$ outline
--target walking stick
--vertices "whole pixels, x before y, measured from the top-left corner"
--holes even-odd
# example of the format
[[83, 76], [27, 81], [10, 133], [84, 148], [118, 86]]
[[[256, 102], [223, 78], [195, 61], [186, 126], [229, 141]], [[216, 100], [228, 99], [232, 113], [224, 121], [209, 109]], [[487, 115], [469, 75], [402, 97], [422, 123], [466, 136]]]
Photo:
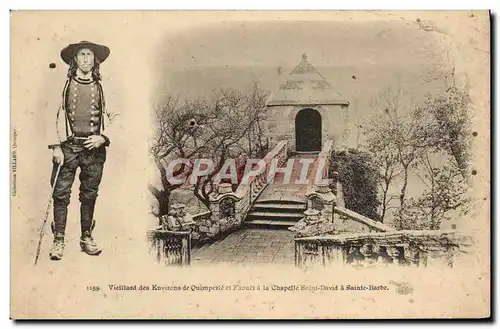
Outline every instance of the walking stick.
[[54, 179], [53, 185], [49, 196], [49, 199], [45, 215], [44, 220], [40, 229], [40, 231], [39, 235], [40, 235], [38, 244], [37, 249], [36, 256], [34, 264], [36, 265], [39, 257], [40, 252], [46, 224], [52, 203], [52, 198], [59, 174], [61, 166], [61, 164], [58, 164], [56, 173]]

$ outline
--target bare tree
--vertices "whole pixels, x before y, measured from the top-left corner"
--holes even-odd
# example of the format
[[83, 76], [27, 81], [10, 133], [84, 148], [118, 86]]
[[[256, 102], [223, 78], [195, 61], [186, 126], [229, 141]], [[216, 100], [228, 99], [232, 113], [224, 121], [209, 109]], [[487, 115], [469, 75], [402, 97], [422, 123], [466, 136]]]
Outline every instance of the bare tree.
[[369, 152], [373, 155], [374, 162], [378, 169], [378, 176], [377, 178], [381, 192], [380, 209], [379, 211], [380, 221], [383, 222], [389, 210], [396, 208], [396, 206], [392, 205], [394, 200], [398, 199], [398, 197], [391, 194], [390, 190], [395, 179], [400, 175], [399, 164], [397, 154], [394, 150], [392, 141], [386, 135], [383, 127], [375, 126], [371, 126], [369, 130], [369, 136], [367, 148]]
[[254, 83], [252, 91], [246, 98], [247, 103], [249, 108], [254, 109], [259, 109], [256, 114], [255, 121], [248, 131], [248, 147], [249, 145], [248, 154], [256, 157], [263, 157], [269, 150], [269, 142], [262, 129], [262, 123], [265, 119], [265, 103], [270, 93], [268, 93], [259, 88], [258, 84]]
[[[168, 180], [166, 167], [168, 162], [178, 157], [189, 159], [194, 157], [204, 148], [204, 144], [197, 140], [198, 128], [208, 119], [206, 115], [197, 112], [195, 104], [186, 102], [181, 104], [177, 98], [167, 96], [161, 104], [154, 107], [153, 114], [154, 135], [151, 148], [151, 154], [159, 174], [161, 182], [161, 188], [156, 187], [149, 182], [148, 189], [158, 201], [158, 212], [153, 214], [159, 217], [168, 213], [169, 202], [172, 191], [180, 187], [182, 184], [173, 184]], [[178, 177], [183, 174], [186, 178], [191, 172], [192, 168], [183, 164], [174, 169], [173, 176]]]
[[167, 213], [171, 192], [183, 185], [174, 185], [169, 181], [166, 170], [168, 163], [178, 158], [188, 159], [190, 164], [180, 164], [174, 168], [173, 176], [187, 178], [193, 173], [195, 159], [200, 158], [211, 159], [214, 164], [214, 168], [209, 175], [197, 177], [193, 188], [194, 194], [204, 205], [209, 206], [209, 197], [215, 191], [214, 178], [226, 160], [241, 153], [250, 152], [254, 149], [258, 149], [262, 136], [262, 130], [258, 127], [264, 110], [265, 93], [256, 85], [250, 94], [245, 94], [233, 89], [227, 89], [215, 91], [210, 99], [200, 99], [181, 103], [178, 99], [169, 96], [159, 105], [154, 108], [153, 117], [155, 132], [151, 148], [151, 154], [159, 172], [161, 183], [160, 189], [151, 184], [148, 185], [149, 190], [155, 197], [159, 203], [158, 212], [154, 214], [159, 217]]
[[373, 105], [375, 111], [379, 113], [377, 117], [373, 119], [370, 126], [367, 130], [368, 138], [368, 145], [381, 167], [382, 189], [383, 192], [381, 205], [384, 217], [393, 198], [389, 193], [389, 188], [393, 179], [397, 176], [401, 176], [402, 180], [399, 196], [399, 212], [398, 217], [400, 217], [405, 206], [408, 183], [411, 168], [414, 166], [422, 145], [419, 145], [415, 137], [420, 126], [418, 118], [415, 114], [416, 104], [412, 98], [401, 90], [388, 87], [382, 91]]

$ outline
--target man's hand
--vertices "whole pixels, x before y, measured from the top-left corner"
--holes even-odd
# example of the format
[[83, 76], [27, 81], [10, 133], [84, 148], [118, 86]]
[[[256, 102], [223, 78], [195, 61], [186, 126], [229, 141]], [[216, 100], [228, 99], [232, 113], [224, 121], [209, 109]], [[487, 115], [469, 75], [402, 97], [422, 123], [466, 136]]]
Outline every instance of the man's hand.
[[93, 150], [91, 149], [97, 148], [101, 146], [105, 143], [105, 139], [102, 136], [98, 135], [90, 135], [84, 142], [84, 147], [88, 149], [89, 150]]
[[55, 146], [53, 149], [53, 162], [60, 165], [63, 165], [64, 161], [64, 155], [60, 146]]

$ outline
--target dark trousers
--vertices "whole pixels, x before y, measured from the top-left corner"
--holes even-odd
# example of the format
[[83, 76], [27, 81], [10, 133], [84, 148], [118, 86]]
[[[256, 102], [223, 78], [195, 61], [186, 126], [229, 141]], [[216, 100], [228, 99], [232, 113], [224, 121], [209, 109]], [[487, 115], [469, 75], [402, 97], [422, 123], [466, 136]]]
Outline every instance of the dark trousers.
[[61, 146], [64, 156], [64, 164], [61, 166], [59, 174], [54, 187], [54, 181], [57, 170], [57, 166], [55, 163], [52, 171], [51, 184], [54, 188], [53, 194], [54, 210], [54, 219], [53, 230], [55, 235], [64, 235], [66, 227], [68, 208], [70, 201], [71, 190], [75, 177], [77, 168], [80, 167], [80, 188], [79, 199], [81, 203], [80, 208], [80, 220], [82, 233], [93, 229], [93, 222], [94, 208], [103, 171], [103, 167], [106, 160], [106, 148], [102, 146], [96, 149], [88, 150], [78, 145], [72, 145], [64, 142]]

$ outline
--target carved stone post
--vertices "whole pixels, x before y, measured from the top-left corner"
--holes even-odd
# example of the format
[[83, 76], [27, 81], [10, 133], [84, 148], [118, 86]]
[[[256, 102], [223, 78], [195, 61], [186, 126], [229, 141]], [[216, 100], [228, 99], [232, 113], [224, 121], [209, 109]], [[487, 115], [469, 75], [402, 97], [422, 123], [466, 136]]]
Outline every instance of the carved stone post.
[[210, 204], [209, 209], [211, 211], [210, 220], [213, 222], [218, 222], [220, 214], [219, 213], [219, 199], [217, 198], [215, 198], [210, 200]]
[[319, 210], [313, 209], [307, 209], [304, 213], [305, 217], [306, 215], [305, 219], [306, 223], [313, 223], [318, 222], [321, 218], [321, 214]]
[[212, 214], [211, 216], [211, 220], [215, 222], [218, 222], [220, 218], [220, 207], [219, 207], [221, 199], [227, 194], [232, 193], [232, 188], [231, 184], [227, 183], [222, 183], [217, 186], [216, 191], [217, 189], [217, 193], [215, 196], [211, 197], [210, 204], [210, 210]]
[[234, 226], [236, 222], [235, 217], [235, 199], [230, 196], [226, 196], [220, 200], [219, 206], [220, 216], [220, 220], [219, 224], [222, 232]]
[[238, 225], [241, 223], [240, 213], [241, 207], [240, 203], [241, 198], [232, 192], [232, 185], [228, 183], [220, 183], [217, 188], [218, 193], [211, 198], [210, 203], [211, 218], [210, 219], [211, 223], [209, 235], [213, 237], [221, 232]]
[[328, 185], [329, 184], [316, 184], [314, 191], [307, 193], [306, 196], [308, 200], [308, 205], [307, 210], [312, 209], [320, 211], [323, 218], [324, 218], [329, 222], [333, 222], [333, 210], [336, 203], [336, 198]]
[[237, 198], [236, 200], [235, 198], [235, 221], [239, 224], [241, 224], [242, 223], [244, 219], [243, 217], [243, 213], [245, 209], [245, 205], [246, 206], [248, 206], [249, 202], [250, 199], [241, 199]]

